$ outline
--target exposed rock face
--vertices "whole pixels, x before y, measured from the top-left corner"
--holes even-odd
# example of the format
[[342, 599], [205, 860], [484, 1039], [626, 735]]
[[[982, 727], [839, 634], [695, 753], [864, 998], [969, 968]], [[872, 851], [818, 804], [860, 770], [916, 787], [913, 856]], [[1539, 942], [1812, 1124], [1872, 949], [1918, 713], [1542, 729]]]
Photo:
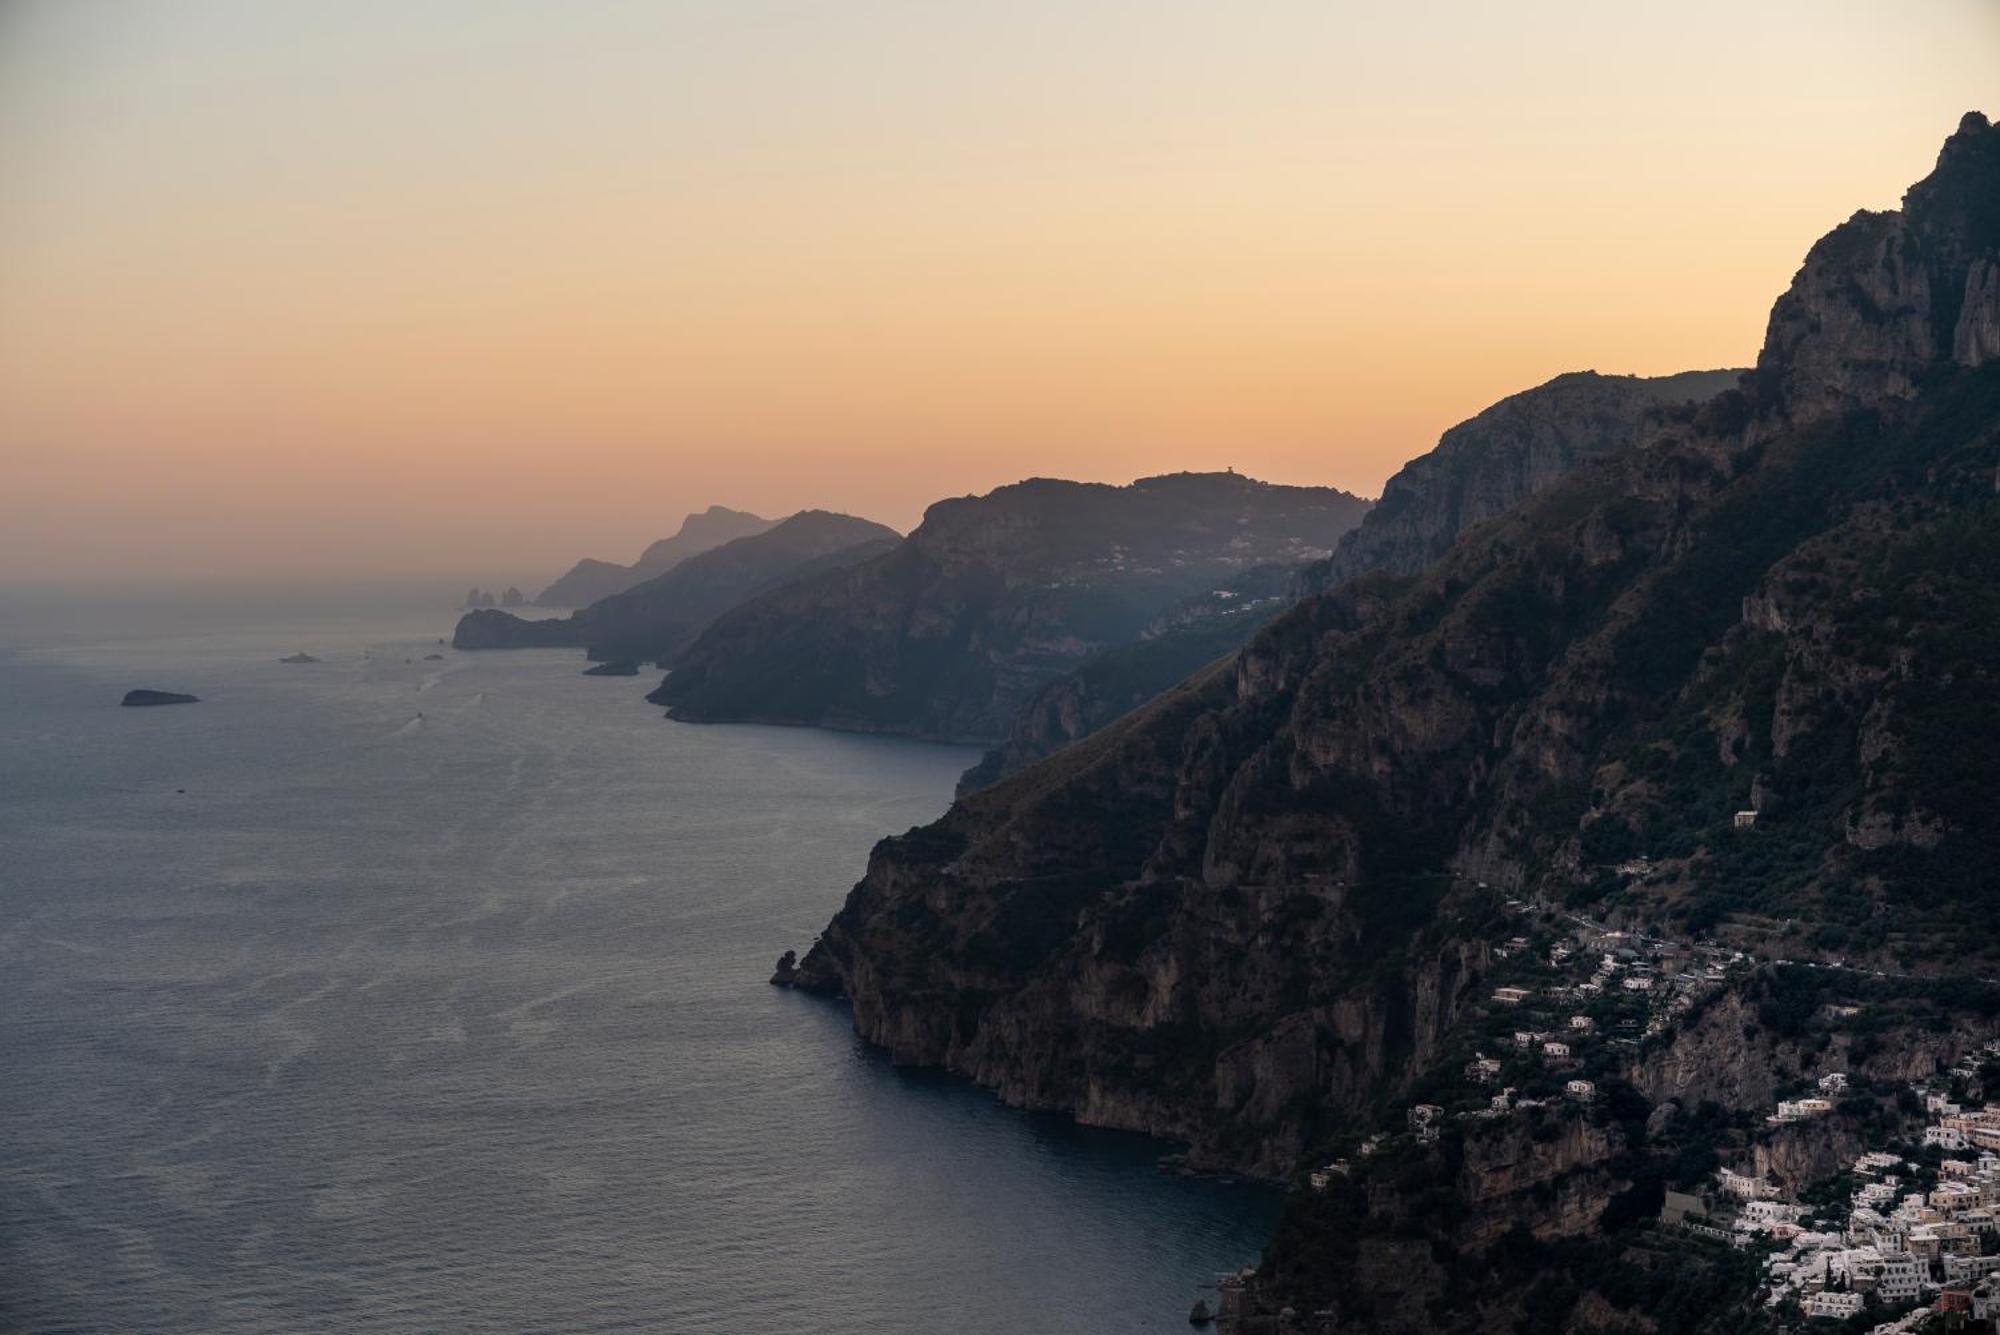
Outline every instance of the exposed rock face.
[[1509, 398], [1445, 433], [1433, 450], [1408, 464], [1387, 482], [1383, 497], [1323, 560], [1303, 566], [1285, 587], [1231, 588], [1244, 600], [1174, 626], [1151, 629], [1135, 643], [1110, 649], [1038, 691], [1012, 720], [1007, 737], [961, 780], [961, 793], [991, 783], [1082, 738], [1158, 694], [1206, 663], [1237, 648], [1299, 594], [1319, 593], [1371, 570], [1411, 575], [1445, 554], [1467, 527], [1501, 513], [1565, 476], [1584, 458], [1631, 445], [1646, 424], [1665, 412], [1706, 401], [1735, 386], [1742, 371], [1700, 371], [1653, 378], [1574, 372]]
[[668, 571], [684, 561], [732, 541], [766, 531], [779, 522], [717, 505], [685, 517], [677, 533], [648, 546], [637, 562], [629, 566], [588, 558], [579, 561], [571, 570], [540, 593], [533, 602], [544, 607], [583, 608], [599, 600], [630, 589]]
[[1570, 473], [1584, 458], [1627, 447], [1660, 412], [1703, 403], [1735, 387], [1744, 373], [1740, 369], [1690, 372], [1660, 377], [1609, 376], [1590, 371], [1570, 373], [1501, 401], [1445, 433], [1433, 450], [1409, 462], [1386, 483], [1381, 501], [1357, 529], [1343, 539], [1331, 557], [1306, 569], [1301, 578], [1301, 592], [1322, 593], [1353, 577], [1375, 571], [1410, 575], [1443, 556], [1469, 527], [1514, 507]]
[[1988, 183], [2000, 168], [2000, 144], [1984, 115], [1970, 112], [1944, 147], [1933, 175], [1911, 188], [1900, 211], [1857, 213], [1814, 246], [1790, 288], [1776, 303], [1757, 373], [1793, 420], [1910, 397], [1943, 363], [1972, 369], [1993, 359], [2000, 322], [2000, 289], [1995, 283], [1994, 236], [2000, 232], [2000, 204]]
[[[1231, 1295], [1232, 1335], [1336, 1335], [1350, 1331], [1429, 1335], [1434, 1332], [1539, 1332], [1580, 1327], [1527, 1316], [1514, 1277], [1506, 1273], [1538, 1244], [1587, 1233], [1630, 1184], [1618, 1169], [1628, 1166], [1632, 1144], [1628, 1130], [1598, 1111], [1569, 1105], [1537, 1110], [1531, 1115], [1468, 1125], [1394, 1166], [1292, 1197], [1261, 1278], [1247, 1295]], [[1614, 1320], [1605, 1329], [1642, 1329]], [[1498, 1264], [1481, 1256], [1499, 1251]]]
[[805, 511], [755, 535], [730, 542], [677, 563], [671, 570], [623, 593], [607, 597], [566, 618], [528, 620], [498, 611], [477, 611], [462, 618], [452, 641], [460, 649], [583, 646], [593, 658], [631, 662], [663, 660], [687, 644], [715, 617], [751, 597], [784, 584], [876, 557], [899, 541], [894, 531], [869, 521], [822, 511]]
[[[2000, 614], [1991, 574], [2000, 568], [2000, 364], [1968, 365], [1955, 352], [1969, 292], [2000, 253], [2000, 132], [1970, 117], [1902, 211], [1835, 232], [1775, 309], [1759, 373], [1745, 389], [1650, 419], [1630, 447], [1596, 453], [1411, 576], [1367, 575], [1302, 601], [1225, 660], [1076, 745], [960, 801], [936, 824], [879, 844], [864, 878], [794, 974], [797, 984], [849, 997], [858, 1030], [901, 1060], [949, 1065], [1020, 1103], [1188, 1140], [1200, 1162], [1285, 1172], [1323, 1124], [1400, 1093], [1447, 1051], [1482, 984], [1495, 890], [1603, 903], [1628, 921], [1699, 936], [1754, 915], [1763, 941], [1945, 972], [2000, 952], [1986, 907], [1997, 842], [1985, 806], [2000, 777]], [[1572, 1236], [1627, 1191], [1617, 1144], [1577, 1132], [1562, 1152], [1521, 1147], [1490, 1157], [1465, 1187], [1476, 1196], [1518, 1179], [1551, 1182], [1532, 1227]], [[1743, 1106], [1772, 1092], [1759, 1055], [1744, 1013], [1714, 1012], [1632, 1078], [1675, 1103]], [[1599, 870], [1646, 851], [1648, 879], [1604, 885]], [[1340, 1329], [1432, 1329], [1383, 1308]], [[1453, 1330], [1514, 1329], [1512, 1310], [1470, 1315]], [[1311, 1286], [1306, 1271], [1279, 1268], [1278, 1285]], [[1486, 1246], [1492, 1238], [1463, 1231], [1441, 1244]]]
[[1591, 1229], [1620, 1183], [1605, 1166], [1624, 1143], [1619, 1131], [1565, 1108], [1552, 1118], [1551, 1134], [1541, 1138], [1517, 1121], [1468, 1139], [1459, 1172], [1460, 1196], [1468, 1204], [1468, 1226], [1457, 1235], [1460, 1246], [1483, 1247], [1518, 1225], [1542, 1237], [1565, 1237]]
[[126, 707], [150, 707], [194, 703], [199, 702], [199, 697], [193, 695], [147, 689], [137, 689], [127, 692], [120, 704]]
[[1274, 486], [1231, 474], [1182, 474], [1141, 480], [1125, 487], [1037, 479], [934, 505], [901, 548], [876, 561], [786, 589], [721, 617], [680, 659], [658, 696], [677, 718], [783, 721], [956, 740], [997, 740], [1034, 690], [1108, 646], [1133, 640], [1164, 610], [1260, 564], [1300, 562], [1324, 553], [1366, 512], [1367, 502], [1332, 489]]

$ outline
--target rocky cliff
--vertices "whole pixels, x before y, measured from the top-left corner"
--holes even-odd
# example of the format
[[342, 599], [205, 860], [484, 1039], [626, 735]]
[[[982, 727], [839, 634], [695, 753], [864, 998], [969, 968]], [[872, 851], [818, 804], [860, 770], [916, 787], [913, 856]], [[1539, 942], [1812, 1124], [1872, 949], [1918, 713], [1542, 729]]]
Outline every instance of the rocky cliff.
[[1503, 513], [1567, 475], [1583, 459], [1629, 446], [1660, 412], [1701, 404], [1737, 386], [1744, 372], [1718, 369], [1657, 377], [1603, 375], [1590, 371], [1570, 373], [1503, 400], [1446, 432], [1431, 451], [1412, 460], [1387, 481], [1378, 505], [1355, 531], [1344, 537], [1332, 555], [1301, 572], [1301, 593], [1325, 592], [1350, 578], [1374, 571], [1411, 575], [1445, 554], [1471, 525]]
[[748, 599], [793, 580], [810, 578], [876, 557], [900, 541], [894, 531], [869, 521], [822, 511], [805, 511], [752, 536], [739, 538], [678, 562], [672, 569], [622, 593], [603, 598], [568, 617], [531, 620], [492, 610], [473, 611], [460, 620], [452, 640], [456, 648], [585, 647], [592, 658], [632, 662], [665, 660], [693, 639], [716, 617]]
[[704, 511], [687, 515], [674, 535], [651, 543], [636, 562], [628, 566], [586, 557], [533, 599], [537, 605], [554, 608], [581, 608], [626, 590], [669, 571], [682, 562], [734, 540], [764, 532], [779, 522], [714, 504]]
[[[1996, 848], [1983, 798], [2000, 782], [2000, 500], [2000, 370], [1986, 354], [1985, 272], [2000, 256], [2000, 131], [1971, 116], [1897, 215], [1867, 215], [1822, 241], [1774, 313], [1758, 372], [1741, 389], [1650, 417], [1630, 446], [1594, 454], [1412, 576], [1367, 575], [1304, 600], [1223, 661], [1080, 743], [961, 801], [939, 822], [878, 846], [865, 877], [796, 971], [800, 984], [849, 998], [859, 1031], [903, 1060], [944, 1064], [1025, 1103], [1188, 1140], [1199, 1161], [1281, 1173], [1346, 1119], [1409, 1089], [1447, 1057], [1484, 977], [1500, 893], [1799, 956], [1835, 952], [1913, 974], [1960, 972], [2000, 950], [1984, 906]], [[1597, 1178], [1552, 1224], [1552, 1235], [1644, 1211], [1661, 1173], [1606, 1146], [1571, 1168]], [[1531, 1276], [1459, 1301], [1450, 1329], [1513, 1329]], [[1356, 1248], [1351, 1220], [1280, 1234], [1286, 1247]], [[1635, 1089], [1622, 1143], [1644, 1140], [1649, 1103]], [[1502, 1250], [1493, 1238], [1452, 1229], [1425, 1244]], [[1305, 1271], [1278, 1266], [1273, 1291], [1311, 1297]], [[1400, 1316], [1349, 1315], [1343, 1328], [1420, 1329]], [[1644, 853], [1644, 877], [1617, 871]]]
[[961, 779], [961, 792], [989, 784], [1071, 744], [1160, 693], [1207, 662], [1237, 648], [1299, 595], [1316, 594], [1369, 571], [1411, 574], [1444, 555], [1468, 527], [1505, 511], [1566, 475], [1583, 458], [1629, 446], [1660, 413], [1702, 403], [1737, 385], [1742, 371], [1691, 372], [1654, 378], [1574, 372], [1504, 400], [1445, 433], [1434, 449], [1407, 464], [1387, 482], [1383, 497], [1324, 559], [1304, 565], [1283, 582], [1240, 580], [1221, 592], [1234, 601], [1216, 603], [1214, 594], [1194, 605], [1195, 616], [1148, 630], [1139, 640], [1107, 650], [1039, 690], [1014, 717], [1005, 739]]
[[934, 505], [903, 546], [878, 560], [788, 588], [719, 618], [680, 658], [656, 697], [677, 717], [698, 720], [761, 719], [959, 740], [996, 741], [1034, 690], [1108, 646], [1130, 641], [1167, 608], [1259, 565], [1299, 563], [1324, 553], [1366, 513], [1367, 502], [1329, 488], [1275, 486], [1231, 474], [1181, 474], [1144, 479], [1123, 487], [1038, 479]]

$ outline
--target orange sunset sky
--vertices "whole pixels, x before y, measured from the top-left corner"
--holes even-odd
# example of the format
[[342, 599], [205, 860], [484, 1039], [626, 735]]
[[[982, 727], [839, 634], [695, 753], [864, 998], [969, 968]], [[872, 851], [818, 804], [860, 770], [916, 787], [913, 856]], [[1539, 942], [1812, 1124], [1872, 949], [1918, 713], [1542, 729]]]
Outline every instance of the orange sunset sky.
[[1813, 239], [1858, 207], [1892, 207], [1966, 109], [2000, 112], [2000, 4], [1993, 0], [1537, 0], [1364, 4], [1346, 0], [511, 3], [506, 0], [5, 0], [0, 33], [0, 580], [91, 580], [440, 572], [539, 583], [584, 554], [628, 560], [687, 511], [716, 501], [773, 515], [820, 505], [910, 527], [928, 502], [1035, 474], [1114, 480], [1185, 467], [1375, 491], [1398, 464], [1491, 400], [1573, 368], [1654, 373], [1748, 362], [1770, 306]]

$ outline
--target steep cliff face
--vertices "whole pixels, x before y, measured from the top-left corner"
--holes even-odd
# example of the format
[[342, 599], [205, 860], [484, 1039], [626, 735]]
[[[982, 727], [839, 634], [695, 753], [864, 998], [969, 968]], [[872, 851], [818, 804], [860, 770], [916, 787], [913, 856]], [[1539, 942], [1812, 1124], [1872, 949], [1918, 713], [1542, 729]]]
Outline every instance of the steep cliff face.
[[668, 571], [688, 559], [732, 541], [766, 531], [779, 522], [720, 506], [710, 506], [707, 510], [687, 515], [675, 535], [650, 543], [637, 562], [629, 566], [590, 558], [581, 559], [572, 569], [541, 592], [534, 601], [537, 605], [555, 608], [583, 608], [599, 600], [627, 590]]
[[1261, 564], [1302, 562], [1322, 554], [1367, 511], [1367, 502], [1332, 489], [1274, 486], [1231, 474], [1184, 474], [1139, 480], [1125, 488], [1039, 479], [935, 505], [901, 548], [877, 561], [784, 590], [724, 616], [679, 658], [657, 697], [677, 717], [695, 720], [761, 719], [960, 740], [997, 741], [1020, 705], [1041, 686], [1107, 646], [1133, 640], [1162, 610]]
[[[1833, 951], [1919, 972], [1959, 970], [2000, 948], [1985, 911], [1994, 840], [1979, 804], [2000, 780], [2000, 502], [2000, 364], [1967, 365], [1955, 351], [1967, 304], [1956, 295], [1873, 309], [1865, 335], [1833, 306], [1809, 319], [1799, 293], [1866, 290], [1884, 250], [1823, 243], [1775, 313], [1759, 376], [1742, 391], [1658, 415], [1629, 448], [1595, 454], [1413, 576], [1370, 575], [1303, 601], [1222, 662], [1079, 744], [961, 801], [937, 824], [880, 845], [866, 875], [799, 969], [802, 984], [849, 997], [860, 1031], [906, 1060], [947, 1064], [1026, 1103], [1190, 1140], [1203, 1161], [1274, 1172], [1346, 1114], [1396, 1093], [1445, 1053], [1484, 973], [1494, 889], [1580, 904], [1691, 936], [1729, 932], [1792, 952]], [[1964, 294], [2000, 251], [2000, 132], [1970, 117], [1898, 216], [1868, 234], [1922, 238], [1927, 291]], [[1644, 1079], [1696, 1102], [1730, 1069], [1762, 1088], [1720, 1027], [1701, 1068], [1668, 1061]], [[1592, 1186], [1550, 1228], [1577, 1229], [1622, 1169], [1604, 1157]], [[1643, 852], [1652, 874], [1628, 879], [1612, 867]]]
[[2000, 351], [2000, 284], [1996, 284], [1994, 238], [2000, 230], [2000, 204], [1989, 183], [2000, 170], [2000, 146], [1984, 115], [1970, 112], [1944, 147], [1935, 172], [1908, 192], [1902, 210], [1858, 213], [1815, 245], [1790, 288], [1777, 302], [1756, 373], [1792, 420], [1911, 397], [1942, 362], [1970, 369], [1986, 364]]
[[1084, 737], [1156, 695], [1208, 662], [1239, 647], [1297, 597], [1322, 592], [1371, 570], [1410, 575], [1445, 554], [1467, 528], [1510, 508], [1564, 476], [1584, 458], [1631, 445], [1644, 426], [1663, 413], [1707, 401], [1735, 386], [1742, 371], [1698, 371], [1656, 378], [1571, 373], [1504, 400], [1445, 433], [1433, 450], [1409, 463], [1387, 482], [1383, 497], [1324, 559], [1300, 567], [1282, 582], [1228, 590], [1241, 601], [1175, 627], [1151, 631], [1132, 644], [1112, 648], [1041, 688], [1012, 719], [1006, 738], [963, 778], [961, 793], [987, 785]]
[[881, 555], [899, 540], [893, 530], [866, 520], [820, 511], [805, 511], [750, 537], [739, 538], [676, 563], [671, 570], [624, 592], [600, 600], [566, 618], [528, 620], [497, 611], [479, 611], [462, 618], [454, 634], [453, 645], [461, 649], [581, 646], [594, 658], [638, 662], [665, 659], [691, 641], [715, 617], [747, 599], [792, 580], [809, 578]]
[[1570, 473], [1583, 459], [1629, 446], [1659, 413], [1702, 404], [1737, 386], [1742, 370], [1715, 370], [1656, 377], [1608, 376], [1588, 371], [1567, 374], [1503, 400], [1445, 433], [1433, 450], [1409, 462], [1387, 482], [1378, 505], [1326, 560], [1307, 567], [1299, 579], [1301, 593], [1321, 593], [1371, 570], [1410, 575], [1444, 555], [1469, 527], [1512, 508]]
[[1622, 1171], [1632, 1161], [1632, 1131], [1602, 1111], [1570, 1105], [1507, 1119], [1467, 1124], [1428, 1146], [1405, 1144], [1385, 1151], [1347, 1177], [1289, 1199], [1261, 1277], [1233, 1307], [1224, 1329], [1250, 1335], [1293, 1335], [1363, 1331], [1397, 1335], [1571, 1330], [1569, 1310], [1622, 1318], [1604, 1321], [1605, 1329], [1647, 1328], [1625, 1324], [1631, 1313], [1583, 1302], [1572, 1287], [1559, 1309], [1535, 1288], [1552, 1279], [1563, 1283], [1561, 1241], [1592, 1230], [1599, 1219], [1632, 1185]]

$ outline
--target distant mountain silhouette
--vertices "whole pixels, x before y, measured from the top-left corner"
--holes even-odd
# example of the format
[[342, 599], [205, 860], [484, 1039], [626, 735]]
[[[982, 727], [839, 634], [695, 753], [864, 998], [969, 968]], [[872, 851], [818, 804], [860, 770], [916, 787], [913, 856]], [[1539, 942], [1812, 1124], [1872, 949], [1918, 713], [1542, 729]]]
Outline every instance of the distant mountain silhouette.
[[538, 606], [560, 608], [583, 608], [598, 600], [632, 588], [675, 567], [683, 561], [734, 540], [768, 530], [779, 522], [714, 504], [704, 511], [687, 515], [675, 535], [649, 544], [638, 560], [630, 566], [585, 557], [533, 599]]
[[1023, 703], [1044, 684], [1109, 646], [1131, 642], [1167, 609], [1260, 565], [1296, 565], [1324, 555], [1368, 512], [1368, 501], [1331, 488], [1273, 485], [1231, 473], [1184, 473], [1142, 479], [1126, 486], [1034, 479], [930, 506], [920, 527], [894, 551], [868, 563], [789, 585], [720, 617], [674, 664], [673, 674], [653, 697], [684, 719], [784, 721], [945, 739], [998, 741]]
[[477, 610], [460, 619], [452, 644], [459, 649], [583, 646], [593, 658], [629, 662], [660, 661], [686, 645], [716, 616], [755, 595], [798, 578], [876, 556], [900, 540], [894, 530], [868, 520], [821, 511], [804, 511], [770, 527], [676, 562], [669, 570], [632, 588], [601, 599], [568, 617], [532, 621], [497, 610]]

